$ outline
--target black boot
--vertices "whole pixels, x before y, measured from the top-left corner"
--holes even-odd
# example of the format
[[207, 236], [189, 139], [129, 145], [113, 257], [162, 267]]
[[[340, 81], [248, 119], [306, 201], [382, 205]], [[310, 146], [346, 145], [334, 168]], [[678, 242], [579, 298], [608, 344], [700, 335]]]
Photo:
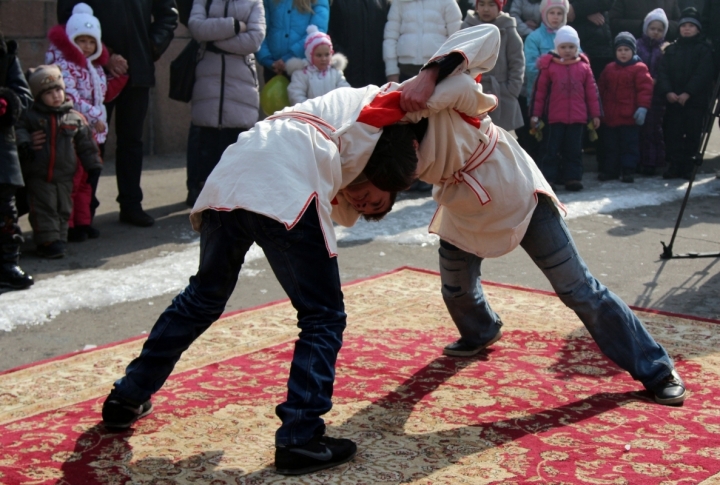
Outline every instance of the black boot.
[[25, 289], [33, 285], [34, 281], [32, 277], [24, 272], [18, 265], [20, 253], [19, 248], [19, 244], [7, 243], [0, 246], [0, 288], [14, 290]]

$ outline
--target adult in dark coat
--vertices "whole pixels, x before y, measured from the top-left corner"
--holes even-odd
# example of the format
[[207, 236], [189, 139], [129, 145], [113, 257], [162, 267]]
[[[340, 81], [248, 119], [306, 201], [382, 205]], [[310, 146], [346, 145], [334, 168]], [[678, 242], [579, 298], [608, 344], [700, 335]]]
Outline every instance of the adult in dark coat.
[[33, 285], [32, 277], [23, 272], [19, 266], [20, 244], [23, 240], [18, 223], [18, 214], [15, 199], [16, 191], [24, 185], [16, 143], [14, 125], [33, 101], [32, 96], [16, 54], [17, 45], [13, 40], [6, 44], [0, 33], [0, 289], [6, 290], [23, 289]]
[[629, 32], [636, 38], [642, 37], [643, 33], [643, 23], [646, 15], [655, 8], [662, 8], [665, 12], [669, 20], [669, 28], [666, 38], [670, 41], [674, 40], [677, 36], [678, 21], [680, 18], [680, 10], [678, 4], [678, 0], [615, 0], [609, 12], [610, 25], [613, 38], [619, 33], [625, 31]]
[[706, 3], [702, 12], [704, 20], [703, 21], [704, 31], [707, 37], [711, 41], [714, 51], [714, 56], [716, 67], [716, 73], [720, 68], [720, 2], [716, 0], [706, 0]]
[[614, 60], [613, 42], [608, 13], [613, 4], [613, 0], [570, 0], [570, 11], [568, 15], [569, 25], [573, 27], [578, 33], [583, 52], [588, 56], [596, 82], [606, 65]]
[[109, 119], [116, 110], [115, 128], [117, 136], [116, 173], [119, 194], [117, 200], [120, 205], [120, 221], [146, 227], [154, 224], [154, 219], [142, 210], [143, 195], [140, 186], [143, 156], [143, 126], [149, 104], [149, 88], [155, 85], [155, 69], [154, 64], [168, 47], [173, 37], [178, 18], [174, 0], [58, 0], [57, 16], [60, 23], [66, 23], [74, 6], [82, 1], [91, 6], [102, 27], [102, 39], [112, 55], [106, 68], [112, 75], [129, 74], [129, 82], [120, 95], [107, 105]]
[[389, 0], [335, 0], [331, 5], [328, 33], [333, 41], [335, 51], [343, 53], [348, 59], [348, 65], [344, 72], [345, 77], [352, 87], [359, 88], [370, 84], [377, 85], [383, 85], [386, 81], [382, 47], [384, 38], [384, 29], [390, 4]]

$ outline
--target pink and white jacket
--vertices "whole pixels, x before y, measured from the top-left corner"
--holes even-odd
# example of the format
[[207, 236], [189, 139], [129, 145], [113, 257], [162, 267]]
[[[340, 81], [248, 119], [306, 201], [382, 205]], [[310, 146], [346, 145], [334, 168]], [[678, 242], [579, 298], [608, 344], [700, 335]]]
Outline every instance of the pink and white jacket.
[[95, 138], [99, 145], [106, 142], [108, 131], [107, 113], [104, 103], [108, 85], [107, 78], [102, 66], [107, 63], [109, 56], [107, 49], [103, 48], [101, 56], [90, 64], [79, 48], [68, 38], [64, 25], [58, 25], [49, 30], [48, 37], [50, 43], [45, 58], [45, 64], [57, 64], [62, 71], [65, 84], [67, 98], [73, 102], [74, 108], [86, 117], [89, 124], [93, 128], [96, 122], [101, 121], [105, 124], [105, 130], [95, 133]]
[[537, 66], [540, 72], [531, 104], [531, 116], [540, 117], [546, 116], [549, 123], [559, 123], [568, 124], [579, 123], [586, 124], [590, 119], [602, 116], [598, 91], [588, 59], [584, 54], [580, 54], [575, 60], [564, 61], [555, 54], [551, 53], [541, 56], [537, 62]]

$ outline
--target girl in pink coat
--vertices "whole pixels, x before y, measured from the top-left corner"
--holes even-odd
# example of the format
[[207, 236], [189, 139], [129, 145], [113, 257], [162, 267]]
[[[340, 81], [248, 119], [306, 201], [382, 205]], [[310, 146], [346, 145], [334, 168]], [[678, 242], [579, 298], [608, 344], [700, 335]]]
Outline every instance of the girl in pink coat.
[[[558, 30], [554, 42], [556, 50], [541, 57], [537, 64], [539, 74], [531, 105], [531, 127], [537, 127], [542, 117], [548, 125], [547, 133], [541, 153], [539, 167], [550, 184], [564, 183], [566, 189], [573, 191], [582, 190], [583, 186], [581, 181], [583, 173], [582, 156], [582, 143], [585, 126], [590, 119], [596, 130], [600, 124], [600, 106], [597, 88], [588, 59], [584, 54], [578, 54], [580, 46], [578, 34], [572, 27], [565, 26]], [[561, 171], [559, 167], [561, 158], [563, 166]]]

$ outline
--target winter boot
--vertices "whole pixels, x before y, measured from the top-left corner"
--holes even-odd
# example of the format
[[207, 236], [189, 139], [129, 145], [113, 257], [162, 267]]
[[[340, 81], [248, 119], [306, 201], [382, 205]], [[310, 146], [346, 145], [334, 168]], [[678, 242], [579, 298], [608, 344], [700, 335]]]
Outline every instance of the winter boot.
[[19, 248], [19, 244], [13, 243], [7, 243], [0, 246], [0, 288], [5, 289], [16, 290], [25, 289], [33, 285], [34, 281], [32, 277], [24, 272], [18, 265], [20, 253]]

